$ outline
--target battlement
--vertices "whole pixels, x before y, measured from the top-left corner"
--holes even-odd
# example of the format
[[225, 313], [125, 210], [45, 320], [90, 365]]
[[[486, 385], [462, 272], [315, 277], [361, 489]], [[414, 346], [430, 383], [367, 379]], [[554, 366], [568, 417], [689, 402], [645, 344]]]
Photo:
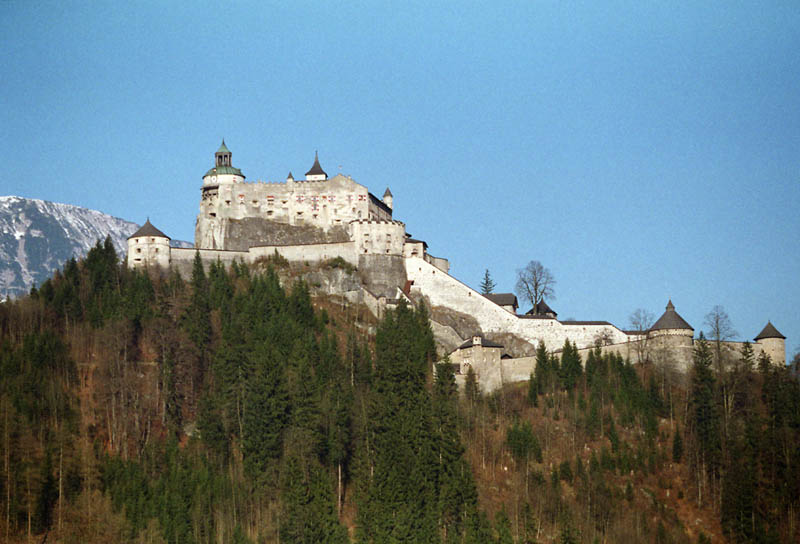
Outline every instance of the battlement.
[[398, 220], [387, 220], [361, 219], [357, 219], [350, 222], [351, 225], [355, 224], [364, 225], [387, 225], [389, 224], [401, 227], [405, 227], [405, 223]]

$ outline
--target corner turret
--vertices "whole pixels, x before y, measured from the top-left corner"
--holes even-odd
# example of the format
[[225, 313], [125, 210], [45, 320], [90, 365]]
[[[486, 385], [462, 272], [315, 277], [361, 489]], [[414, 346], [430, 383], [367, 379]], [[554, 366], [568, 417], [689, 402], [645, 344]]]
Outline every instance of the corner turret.
[[145, 224], [141, 227], [128, 238], [128, 248], [127, 263], [129, 268], [137, 268], [151, 266], [157, 266], [168, 268], [170, 264], [170, 238], [151, 224], [148, 217]]
[[756, 345], [761, 346], [761, 350], [768, 355], [773, 363], [781, 366], [785, 365], [786, 360], [785, 353], [785, 338], [768, 320], [767, 324], [755, 338]]
[[393, 209], [393, 196], [389, 188], [387, 187], [382, 199], [384, 204], [390, 209]]
[[653, 342], [656, 350], [666, 350], [672, 353], [675, 360], [685, 370], [689, 368], [692, 359], [693, 339], [693, 329], [676, 311], [670, 298], [663, 314], [649, 330], [647, 335]]
[[306, 181], [323, 181], [327, 179], [327, 175], [325, 171], [321, 168], [318, 158], [318, 154], [319, 153], [315, 152], [315, 158], [314, 163], [311, 168], [306, 174]]

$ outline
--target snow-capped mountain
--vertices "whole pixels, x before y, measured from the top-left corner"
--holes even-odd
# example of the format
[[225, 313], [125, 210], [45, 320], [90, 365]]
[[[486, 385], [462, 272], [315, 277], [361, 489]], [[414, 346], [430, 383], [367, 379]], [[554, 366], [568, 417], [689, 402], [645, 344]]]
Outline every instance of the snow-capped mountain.
[[138, 229], [137, 224], [93, 210], [71, 205], [13, 196], [0, 196], [0, 299], [19, 296], [28, 292], [32, 286], [37, 285], [52, 275], [54, 270], [62, 267], [66, 260], [73, 256], [78, 257], [85, 255], [98, 240], [110, 235], [117, 251], [122, 258], [127, 250], [126, 238]]

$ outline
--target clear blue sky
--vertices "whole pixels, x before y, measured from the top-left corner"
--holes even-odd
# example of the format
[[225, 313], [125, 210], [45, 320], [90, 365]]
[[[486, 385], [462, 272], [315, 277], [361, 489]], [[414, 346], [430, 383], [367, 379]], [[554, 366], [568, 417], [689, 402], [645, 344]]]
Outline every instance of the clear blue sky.
[[452, 275], [475, 287], [488, 267], [502, 292], [513, 290], [515, 270], [534, 258], [549, 267], [558, 281], [554, 306], [561, 318], [605, 319], [625, 328], [630, 313], [640, 306], [660, 315], [670, 296], [681, 315], [699, 331], [705, 314], [716, 304], [724, 305], [741, 337], [752, 339], [770, 319], [788, 338], [788, 356], [800, 346], [800, 7], [798, 1], [661, 3], [553, 2], [279, 2], [38, 2], [10, 0], [0, 3], [0, 158], [4, 167], [0, 192], [80, 205], [141, 223], [147, 217], [173, 238], [192, 240], [200, 183], [223, 136], [248, 179], [283, 180], [289, 171], [301, 176], [311, 165], [315, 149], [328, 174], [347, 173], [379, 195], [390, 185], [395, 198], [395, 214], [414, 236], [428, 241], [431, 253], [450, 258]]

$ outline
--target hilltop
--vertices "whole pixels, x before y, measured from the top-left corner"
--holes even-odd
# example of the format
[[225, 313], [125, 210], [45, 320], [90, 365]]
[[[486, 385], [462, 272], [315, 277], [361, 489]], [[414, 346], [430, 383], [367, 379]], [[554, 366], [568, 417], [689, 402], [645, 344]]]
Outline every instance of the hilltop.
[[701, 341], [688, 377], [659, 364], [635, 365], [616, 354], [591, 351], [585, 358], [569, 343], [557, 354], [539, 349], [535, 374], [527, 381], [485, 395], [469, 375], [459, 396], [451, 366], [437, 365], [427, 307], [400, 303], [377, 319], [366, 306], [322, 293], [326, 282], [352, 282], [354, 271], [341, 262], [293, 265], [274, 256], [254, 264], [209, 265], [196, 258], [186, 281], [174, 272], [121, 267], [111, 242], [95, 245], [85, 259], [70, 264], [26, 298], [0, 305], [0, 450], [3, 460], [0, 531], [10, 543], [36, 537], [50, 541], [233, 542], [606, 542], [708, 542], [707, 538], [792, 543], [798, 536], [794, 515], [800, 502], [800, 386], [787, 372], [742, 352], [716, 372], [712, 346]]

